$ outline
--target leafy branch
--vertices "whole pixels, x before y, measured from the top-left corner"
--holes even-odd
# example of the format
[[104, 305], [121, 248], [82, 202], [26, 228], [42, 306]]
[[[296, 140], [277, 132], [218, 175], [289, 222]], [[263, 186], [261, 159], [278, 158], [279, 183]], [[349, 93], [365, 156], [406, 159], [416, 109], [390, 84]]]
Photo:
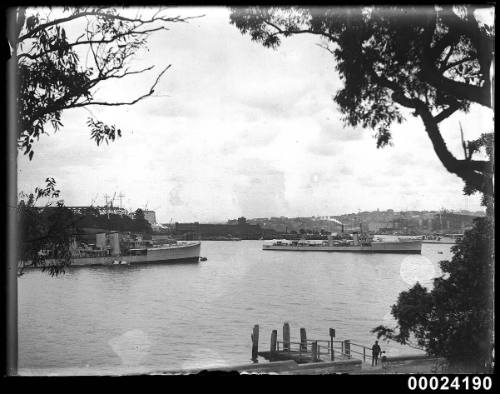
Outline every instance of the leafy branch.
[[[103, 82], [120, 79], [152, 71], [153, 66], [136, 69], [130, 67], [130, 62], [143, 50], [147, 50], [147, 43], [151, 34], [169, 30], [169, 25], [175, 23], [186, 23], [201, 16], [184, 17], [168, 15], [168, 9], [161, 7], [148, 18], [140, 15], [130, 16], [119, 13], [117, 9], [109, 7], [66, 7], [55, 17], [41, 9], [18, 8], [16, 13], [17, 35], [9, 38], [17, 66], [19, 85], [16, 102], [19, 115], [17, 127], [18, 135], [18, 149], [33, 159], [34, 144], [42, 135], [48, 133], [47, 124], [56, 132], [63, 126], [61, 119], [62, 111], [74, 108], [84, 108], [91, 105], [108, 106], [133, 105], [153, 95], [162, 77], [172, 65], [165, 66], [156, 76], [148, 89], [143, 93], [128, 100], [116, 101], [95, 98], [97, 89]], [[82, 24], [86, 27], [78, 33], [69, 34], [68, 26]], [[80, 57], [85, 50], [91, 54], [90, 61], [83, 62]], [[102, 122], [95, 120], [90, 126], [103, 126]], [[93, 138], [97, 143], [99, 134], [93, 133]]]

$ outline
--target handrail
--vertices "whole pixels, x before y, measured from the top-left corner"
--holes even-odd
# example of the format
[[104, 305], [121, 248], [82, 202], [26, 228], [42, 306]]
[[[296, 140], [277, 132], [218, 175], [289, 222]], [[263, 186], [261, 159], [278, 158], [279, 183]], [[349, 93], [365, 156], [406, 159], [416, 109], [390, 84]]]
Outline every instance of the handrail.
[[356, 353], [362, 355], [366, 356], [364, 357], [368, 357], [372, 358], [372, 356], [368, 354], [365, 354], [361, 352], [354, 350], [351, 349], [351, 351], [350, 349], [351, 353]]
[[[330, 344], [332, 341], [328, 340], [315, 340], [309, 339], [305, 341], [305, 342], [310, 343], [314, 342], [321, 343], [326, 343]], [[288, 341], [290, 342], [287, 343], [293, 344], [292, 343], [296, 344], [300, 344], [304, 342]], [[334, 340], [333, 339], [333, 343], [342, 343], [345, 341], [339, 340]], [[284, 341], [280, 341], [278, 342], [284, 343]]]
[[[367, 360], [373, 360], [373, 357], [371, 353], [371, 348], [357, 343], [348, 342], [350, 345], [349, 350], [349, 354], [345, 353], [344, 346], [345, 341], [337, 340], [318, 340], [308, 339], [308, 340], [299, 342], [297, 341], [288, 341], [288, 351], [298, 351], [299, 355], [312, 353], [312, 347], [307, 345], [314, 342], [318, 343], [317, 352], [318, 359], [322, 355], [332, 355], [332, 349], [337, 357], [352, 359], [353, 358], [353, 354], [361, 356], [361, 359], [365, 362], [370, 362]], [[285, 341], [276, 340], [277, 351], [280, 351], [280, 343], [282, 346], [283, 351], [284, 349]], [[353, 346], [362, 349], [352, 349]], [[319, 347], [319, 344], [327, 344], [327, 346], [323, 345]], [[303, 347], [305, 343], [306, 348]], [[326, 351], [324, 350], [326, 346]]]
[[[329, 346], [331, 342], [330, 341], [322, 340], [308, 340], [308, 342], [327, 343]], [[288, 344], [293, 345], [291, 344], [299, 345], [303, 345], [303, 342], [301, 342], [289, 341]], [[283, 341], [278, 340], [276, 341], [277, 345], [278, 343], [285, 344], [285, 342]], [[334, 341], [334, 345], [336, 343], [340, 343], [343, 341]], [[337, 345], [333, 347], [340, 348], [341, 348], [341, 346]]]
[[371, 348], [367, 346], [351, 342], [351, 344], [350, 342], [351, 346], [357, 346], [363, 348], [365, 348], [371, 350]]

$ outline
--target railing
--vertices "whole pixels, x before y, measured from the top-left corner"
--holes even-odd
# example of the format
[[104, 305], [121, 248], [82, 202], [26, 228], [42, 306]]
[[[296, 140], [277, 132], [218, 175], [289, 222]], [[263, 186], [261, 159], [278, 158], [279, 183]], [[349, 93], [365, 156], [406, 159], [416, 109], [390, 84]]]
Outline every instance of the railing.
[[[336, 359], [349, 360], [353, 358], [360, 359], [364, 362], [373, 362], [373, 358], [371, 352], [371, 348], [360, 344], [351, 342], [349, 339], [343, 340], [334, 340], [335, 336], [335, 330], [330, 327], [330, 340], [314, 340], [306, 338], [306, 332], [305, 328], [300, 328], [300, 341], [290, 341], [290, 325], [286, 321], [283, 327], [283, 340], [278, 341], [278, 334], [277, 330], [272, 330], [270, 345], [270, 352], [263, 352], [272, 361], [285, 358], [298, 358], [297, 362], [309, 362], [312, 358], [312, 362], [321, 361], [321, 356], [327, 355], [332, 362]], [[251, 335], [252, 343], [252, 360], [257, 363], [258, 351], [258, 343], [259, 325], [255, 325]]]
[[360, 350], [358, 350], [350, 349], [350, 352], [353, 353], [357, 354], [362, 355], [363, 359], [363, 362], [367, 362], [366, 359], [369, 358], [371, 363], [373, 358], [371, 354], [371, 348], [367, 347], [366, 346], [354, 343], [350, 343], [350, 346], [354, 346], [362, 349]]
[[352, 358], [361, 358], [364, 363], [371, 363], [373, 359], [371, 352], [371, 348], [366, 346], [348, 341], [336, 340], [306, 340], [303, 342], [298, 342], [290, 341], [288, 344], [283, 341], [276, 341], [277, 351], [282, 351], [299, 352], [299, 357], [303, 354], [311, 354], [313, 351], [312, 347], [315, 342], [317, 346], [316, 351], [317, 358], [320, 359], [322, 354], [328, 356], [330, 360], [335, 360], [336, 357], [351, 359]]
[[[333, 361], [336, 357], [347, 358], [351, 357], [345, 353], [344, 341], [338, 340], [306, 340], [302, 342], [296, 342], [292, 341], [286, 342], [276, 340], [276, 350], [285, 352], [287, 351], [299, 353], [299, 357], [306, 354], [312, 354], [319, 360], [322, 355], [326, 355]], [[313, 349], [315, 343], [316, 347], [316, 350]]]

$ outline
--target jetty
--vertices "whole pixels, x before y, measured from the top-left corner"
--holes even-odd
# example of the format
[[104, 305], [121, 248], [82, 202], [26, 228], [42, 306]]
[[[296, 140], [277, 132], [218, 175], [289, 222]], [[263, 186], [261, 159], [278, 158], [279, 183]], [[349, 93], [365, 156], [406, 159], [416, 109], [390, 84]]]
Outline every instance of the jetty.
[[[395, 373], [412, 371], [440, 373], [446, 368], [446, 360], [419, 354], [394, 357], [381, 356], [378, 361], [377, 365], [372, 365], [372, 356], [371, 347], [356, 343], [348, 339], [341, 340], [336, 338], [335, 329], [329, 328], [329, 339], [307, 339], [306, 328], [300, 328], [300, 342], [291, 342], [289, 322], [285, 322], [283, 326], [283, 334], [282, 341], [278, 340], [278, 330], [272, 330], [270, 340], [270, 350], [259, 351], [259, 325], [255, 325], [251, 334], [252, 344], [252, 360], [254, 364], [246, 367], [242, 366], [237, 370], [241, 372], [250, 371], [272, 372], [282, 374], [326, 374], [345, 373], [362, 374]], [[259, 357], [263, 358], [270, 362], [259, 364]]]
[[[285, 375], [318, 375], [341, 374], [370, 374], [447, 373], [448, 369], [447, 359], [436, 357], [430, 357], [424, 354], [414, 354], [392, 357], [382, 356], [376, 365], [372, 366], [372, 358], [371, 347], [356, 343], [348, 339], [341, 340], [336, 337], [335, 329], [329, 328], [329, 339], [307, 339], [305, 328], [300, 328], [300, 342], [291, 341], [289, 322], [285, 322], [283, 326], [283, 339], [278, 341], [278, 330], [272, 330], [269, 350], [259, 351], [259, 325], [254, 325], [251, 335], [252, 344], [251, 355], [252, 363], [236, 365], [226, 365], [214, 367], [155, 371], [149, 373], [155, 375], [175, 375], [220, 373], [225, 374], [262, 374]], [[267, 361], [268, 362], [259, 362], [259, 357]]]
[[298, 370], [302, 370], [312, 372], [313, 369], [319, 369], [323, 370], [327, 369], [331, 372], [351, 372], [362, 369], [362, 363], [371, 363], [372, 359], [371, 352], [371, 348], [360, 344], [354, 343], [350, 339], [342, 340], [336, 339], [335, 329], [329, 328], [329, 335], [330, 339], [307, 339], [306, 328], [300, 328], [300, 342], [291, 341], [290, 330], [290, 325], [286, 321], [283, 326], [283, 339], [278, 341], [278, 334], [277, 330], [272, 330], [270, 341], [270, 349], [265, 351], [259, 351], [259, 325], [255, 325], [251, 334], [252, 344], [252, 361], [257, 364], [259, 356], [271, 362], [286, 361], [292, 361], [298, 365]]

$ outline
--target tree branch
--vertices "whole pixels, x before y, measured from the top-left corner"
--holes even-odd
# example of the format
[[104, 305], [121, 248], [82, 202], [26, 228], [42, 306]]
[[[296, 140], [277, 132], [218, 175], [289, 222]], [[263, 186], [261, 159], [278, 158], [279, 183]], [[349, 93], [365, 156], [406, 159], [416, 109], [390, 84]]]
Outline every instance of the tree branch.
[[52, 21], [39, 25], [22, 36], [20, 37], [18, 41], [24, 41], [25, 39], [33, 37], [37, 33], [52, 26], [68, 22], [87, 16], [93, 16], [130, 22], [137, 22], [141, 24], [148, 24], [156, 22], [185, 22], [188, 20], [202, 17], [203, 15], [182, 18], [178, 16], [176, 17], [161, 17], [155, 16], [150, 19], [132, 18], [125, 17], [117, 14], [112, 14], [107, 12], [103, 12], [99, 9], [90, 11], [77, 12], [67, 17], [52, 20]]
[[[420, 75], [422, 79], [436, 88], [456, 97], [457, 99], [475, 102], [488, 107], [492, 107], [489, 76], [489, 72], [490, 62], [486, 67], [485, 62], [491, 61], [489, 39], [483, 35], [478, 31], [478, 27], [469, 21], [465, 22], [457, 16], [451, 8], [441, 14], [441, 18], [448, 26], [450, 31], [445, 36], [433, 46], [431, 46], [432, 36], [436, 27], [435, 20], [429, 23], [424, 32], [422, 68]], [[484, 85], [480, 87], [457, 81], [444, 77], [440, 71], [435, 67], [435, 61], [446, 47], [454, 45], [460, 41], [460, 35], [464, 35], [470, 38], [474, 46], [478, 52], [478, 59], [483, 75]]]
[[[168, 65], [157, 77], [154, 83], [151, 87], [149, 91], [141, 96], [131, 101], [127, 102], [113, 102], [91, 101], [87, 101], [79, 103], [72, 104], [68, 106], [60, 108], [65, 109], [73, 108], [82, 107], [90, 105], [113, 106], [117, 106], [132, 105], [138, 102], [147, 97], [151, 96], [154, 92], [154, 90], [159, 81], [161, 77], [172, 65]], [[124, 74], [120, 76], [115, 76], [118, 78], [125, 76]]]
[[491, 165], [489, 162], [465, 160], [457, 160], [448, 149], [445, 142], [442, 137], [437, 123], [428, 109], [424, 106], [418, 106], [415, 111], [421, 118], [424, 124], [427, 133], [433, 145], [435, 152], [445, 168], [450, 172], [457, 175], [464, 180], [466, 184], [483, 193], [488, 196], [492, 196], [494, 192], [492, 179], [489, 175], [491, 172]]
[[446, 66], [449, 59], [455, 47], [454, 45], [450, 45], [449, 48], [448, 52], [445, 56], [441, 63], [440, 71], [443, 72], [446, 70], [445, 67]]
[[434, 117], [434, 122], [439, 123], [450, 116], [460, 108], [460, 104], [457, 102], [456, 104], [452, 104], [447, 108]]
[[491, 108], [491, 100], [490, 83], [485, 83], [482, 87], [476, 86], [461, 82], [452, 80], [443, 76], [440, 72], [436, 70], [434, 66], [425, 61], [423, 63], [423, 68], [421, 74], [422, 79], [429, 83], [437, 89], [445, 92], [459, 99], [478, 103], [484, 106]]
[[440, 71], [443, 73], [448, 70], [461, 64], [469, 61], [473, 61], [476, 59], [469, 57], [467, 57], [460, 60], [446, 65], [441, 68]]
[[493, 185], [491, 177], [492, 170], [491, 163], [482, 161], [458, 160], [454, 157], [448, 149], [444, 140], [441, 135], [438, 124], [440, 122], [457, 110], [460, 104], [457, 102], [452, 104], [435, 117], [431, 113], [425, 104], [422, 100], [408, 98], [404, 93], [402, 88], [396, 83], [376, 74], [372, 70], [372, 78], [382, 86], [393, 90], [392, 99], [396, 102], [406, 107], [415, 109], [415, 113], [420, 116], [437, 155], [443, 165], [448, 171], [457, 175], [463, 179], [468, 184], [487, 195], [493, 195]]
[[275, 34], [271, 34], [270, 36], [275, 36], [281, 34], [281, 35], [300, 34], [308, 34], [321, 35], [321, 36], [329, 38], [330, 40], [335, 41], [335, 37], [325, 32], [320, 31], [318, 32], [311, 29], [292, 30], [284, 30], [275, 24], [267, 20], [263, 20], [266, 24], [272, 27], [277, 31]]
[[[170, 30], [163, 26], [155, 28], [139, 31], [133, 30], [118, 34], [114, 35], [113, 38], [107, 39], [106, 38], [93, 40], [89, 38], [88, 40], [84, 41], [78, 41], [78, 39], [74, 42], [68, 44], [68, 47], [74, 47], [79, 45], [102, 44], [106, 44], [114, 42], [122, 37], [137, 35], [145, 35], [156, 31], [163, 30]], [[18, 59], [25, 57], [33, 60], [59, 50], [56, 48], [35, 54], [25, 53], [18, 55]]]

